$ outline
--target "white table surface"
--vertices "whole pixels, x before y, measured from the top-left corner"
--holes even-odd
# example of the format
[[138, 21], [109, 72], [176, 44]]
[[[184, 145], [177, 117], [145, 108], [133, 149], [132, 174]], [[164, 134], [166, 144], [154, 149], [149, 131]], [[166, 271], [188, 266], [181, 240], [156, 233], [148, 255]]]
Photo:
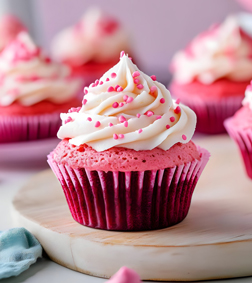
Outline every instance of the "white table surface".
[[[9, 152], [13, 149], [1, 146], [0, 147], [0, 230], [5, 230], [12, 227], [11, 212], [11, 201], [17, 190], [23, 186], [32, 175], [48, 168], [45, 157], [47, 152], [54, 147], [55, 142], [50, 141], [45, 147], [41, 143], [37, 145], [32, 144], [28, 146], [23, 144], [20, 148], [20, 159], [14, 158], [16, 154], [16, 148], [10, 158]], [[17, 277], [13, 277], [1, 280], [1, 283], [32, 282], [40, 283], [51, 282], [49, 283], [59, 282], [63, 283], [66, 282], [83, 283], [87, 282], [94, 283], [101, 283], [107, 281], [103, 279], [90, 276], [68, 269], [57, 264], [46, 258], [40, 259], [27, 270]], [[235, 279], [210, 281], [218, 283], [252, 282], [252, 277], [248, 277], [246, 278], [241, 278]], [[25, 157], [24, 151], [29, 147], [29, 156]]]

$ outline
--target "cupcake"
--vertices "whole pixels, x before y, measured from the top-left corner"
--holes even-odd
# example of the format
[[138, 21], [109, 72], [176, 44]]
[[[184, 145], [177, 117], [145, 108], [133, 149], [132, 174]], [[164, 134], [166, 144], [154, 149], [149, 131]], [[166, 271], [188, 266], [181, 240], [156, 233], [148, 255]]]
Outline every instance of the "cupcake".
[[245, 97], [242, 102], [243, 107], [236, 112], [233, 117], [228, 118], [224, 123], [227, 131], [230, 136], [236, 143], [239, 149], [244, 163], [245, 169], [249, 178], [252, 179], [252, 83], [247, 88], [245, 93]]
[[82, 107], [74, 112], [61, 114], [62, 124], [57, 135], [62, 140], [54, 150], [48, 155], [48, 162], [62, 186], [73, 218], [79, 223], [89, 227], [110, 230], [130, 231], [135, 230], [148, 230], [169, 227], [182, 221], [187, 215], [195, 186], [209, 158], [209, 154], [206, 150], [196, 146], [191, 140], [196, 124], [196, 114], [186, 106], [172, 100], [170, 93], [161, 83], [157, 82], [155, 76], [150, 77], [142, 72], [134, 65], [129, 57], [123, 51], [119, 62], [94, 83], [84, 89], [85, 94]]
[[234, 114], [241, 106], [241, 102], [243, 98], [245, 89], [252, 77], [252, 43], [251, 32], [248, 28], [252, 18], [248, 22], [248, 18], [242, 14], [235, 16], [230, 16], [220, 25], [216, 25], [212, 27], [207, 31], [197, 36], [189, 45], [186, 49], [177, 53], [172, 60], [171, 69], [173, 73], [173, 79], [171, 85], [171, 91], [175, 98], [179, 98], [184, 103], [194, 110], [198, 118], [197, 125], [197, 130], [204, 133], [215, 134], [226, 132], [223, 124], [224, 120]]
[[86, 81], [85, 85], [89, 85], [95, 79], [102, 76], [104, 72], [105, 72], [116, 64], [118, 60], [117, 54], [122, 50], [129, 51], [129, 39], [126, 31], [116, 19], [108, 15], [99, 9], [95, 8], [90, 8], [84, 15], [78, 23], [60, 32], [55, 38], [52, 43], [52, 53], [54, 58], [69, 65], [75, 75], [82, 77]]
[[0, 143], [24, 141], [53, 137], [56, 135], [61, 123], [58, 113], [67, 111], [70, 106], [79, 105], [80, 101], [77, 97], [80, 91], [80, 82], [70, 77], [70, 69], [66, 66], [57, 63], [53, 63], [33, 42], [26, 32], [21, 32], [14, 41], [9, 44], [0, 54]]
[[0, 52], [13, 40], [15, 39], [18, 34], [22, 31], [26, 31], [27, 29], [19, 19], [13, 15], [9, 14], [6, 14], [0, 18]]

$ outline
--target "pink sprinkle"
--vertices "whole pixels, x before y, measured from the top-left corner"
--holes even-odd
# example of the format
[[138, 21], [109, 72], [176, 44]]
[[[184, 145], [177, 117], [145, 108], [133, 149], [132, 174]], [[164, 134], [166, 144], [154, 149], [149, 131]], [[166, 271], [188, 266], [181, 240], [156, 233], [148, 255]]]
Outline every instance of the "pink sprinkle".
[[115, 78], [117, 75], [117, 74], [113, 72], [112, 74], [111, 72], [111, 78]]
[[117, 85], [116, 85], [114, 89], [117, 91], [117, 89], [121, 86]]
[[128, 59], [132, 60], [132, 57], [128, 57]]
[[134, 79], [134, 83], [137, 84], [141, 81], [138, 79]]
[[135, 99], [132, 97], [128, 97], [126, 102], [129, 103], [130, 103]]
[[117, 88], [117, 92], [119, 92], [123, 91], [123, 88], [121, 86]]
[[174, 102], [177, 104], [181, 103], [180, 102], [180, 99], [179, 98]]
[[82, 103], [84, 106], [87, 102], [87, 99], [83, 99]]
[[103, 81], [101, 81], [100, 80], [99, 85], [102, 85], [103, 83]]
[[91, 119], [93, 118], [89, 117], [86, 119], [91, 122], [93, 120]]
[[146, 114], [149, 118], [150, 117], [155, 114], [154, 113], [154, 112], [149, 110], [149, 111], [146, 112]]
[[135, 78], [141, 75], [140, 74], [138, 71], [135, 71], [132, 75], [133, 78]]
[[112, 92], [115, 91], [113, 86], [110, 86], [107, 90], [108, 92]]
[[112, 105], [113, 108], [117, 108], [119, 106], [118, 102], [114, 102]]
[[179, 114], [181, 112], [181, 108], [178, 106], [174, 109], [174, 113]]
[[95, 87], [96, 85], [94, 82], [91, 86], [91, 87]]
[[68, 112], [69, 113], [75, 112], [79, 112], [81, 108], [82, 107], [78, 107], [76, 108], [73, 107], [69, 109]]
[[128, 127], [128, 121], [125, 121], [124, 124], [125, 127]]
[[123, 98], [124, 101], [126, 102], [128, 98], [128, 95], [124, 95]]
[[99, 80], [97, 79], [95, 82], [96, 87], [99, 83]]
[[161, 98], [160, 101], [161, 104], [164, 104], [165, 103], [165, 99], [163, 98]]
[[66, 124], [73, 121], [74, 120], [70, 117], [69, 117], [65, 120], [65, 124]]
[[170, 127], [171, 126], [167, 124], [166, 127], [166, 129], [169, 129]]
[[95, 124], [95, 127], [99, 127], [101, 124], [98, 120]]
[[108, 124], [110, 128], [111, 127], [113, 126], [113, 123], [110, 123]]
[[123, 107], [125, 105], [123, 104], [125, 103], [121, 102], [119, 103], [119, 107]]
[[182, 135], [182, 139], [185, 140], [187, 139], [186, 135]]
[[173, 122], [175, 121], [175, 117], [171, 116], [173, 117], [170, 117], [170, 121]]
[[156, 92], [154, 91], [157, 91], [157, 87], [156, 86], [152, 86], [150, 89], [150, 93], [152, 94]]
[[124, 121], [125, 123], [126, 119], [125, 117], [121, 115], [122, 116], [119, 116], [118, 120], [119, 118], [119, 122], [123, 123]]
[[156, 81], [156, 77], [157, 76], [154, 75], [150, 76], [153, 81]]
[[109, 78], [106, 78], [106, 81], [109, 81]]
[[119, 134], [118, 137], [120, 138], [124, 138], [124, 134]]
[[120, 58], [124, 56], [125, 54], [125, 52], [123, 51], [121, 51], [120, 56]]
[[139, 89], [143, 89], [143, 85], [142, 84], [138, 84], [137, 87]]
[[162, 118], [162, 116], [158, 115], [156, 118], [157, 120]]
[[138, 113], [136, 116], [138, 117], [136, 118], [140, 118], [141, 114]]
[[117, 134], [113, 134], [113, 137], [116, 141], [118, 139], [118, 135]]
[[84, 90], [84, 94], [87, 94], [88, 93], [88, 89], [86, 87]]
[[138, 131], [139, 134], [143, 132], [142, 131], [144, 130], [140, 129]]

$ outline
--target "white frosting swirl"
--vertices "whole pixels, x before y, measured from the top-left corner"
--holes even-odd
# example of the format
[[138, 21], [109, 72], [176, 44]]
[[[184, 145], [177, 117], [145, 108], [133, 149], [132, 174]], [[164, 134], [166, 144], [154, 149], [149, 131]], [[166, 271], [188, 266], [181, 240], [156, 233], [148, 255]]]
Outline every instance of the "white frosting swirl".
[[252, 38], [248, 27], [251, 23], [252, 17], [248, 20], [248, 15], [241, 14], [234, 16], [230, 16], [220, 25], [212, 27], [207, 31], [197, 36], [189, 45], [186, 49], [175, 54], [171, 67], [174, 74], [174, 80], [180, 83], [186, 84], [191, 82], [195, 79], [205, 84], [210, 84], [221, 78], [225, 78], [236, 81], [243, 81], [250, 80], [252, 76]]
[[116, 20], [110, 17], [100, 10], [95, 8], [90, 8], [77, 24], [62, 31], [56, 36], [52, 44], [52, 53], [55, 59], [70, 63], [74, 66], [79, 66], [91, 61], [102, 63], [114, 60], [116, 54], [123, 50], [128, 50], [128, 36], [126, 32]]
[[41, 51], [33, 42], [26, 32], [22, 32], [17, 36], [16, 40], [6, 47], [0, 55], [0, 105], [7, 106], [16, 101], [25, 106], [29, 106], [44, 100], [48, 100], [54, 103], [63, 103], [69, 100], [76, 95], [81, 85], [80, 81], [69, 77], [70, 73], [70, 69], [66, 66], [56, 63], [51, 62], [49, 58], [43, 55]]
[[[157, 147], [167, 150], [172, 146], [178, 142], [187, 143], [191, 138], [194, 132], [196, 124], [196, 115], [191, 109], [181, 104], [178, 104], [173, 101], [169, 92], [161, 83], [157, 82], [139, 70], [126, 55], [121, 57], [120, 62], [103, 75], [100, 80], [85, 89], [86, 95], [84, 96], [83, 105], [79, 112], [74, 112], [61, 114], [62, 125], [58, 132], [58, 137], [62, 139], [66, 138], [70, 138], [69, 142], [77, 146], [86, 143], [97, 151], [103, 151], [112, 147], [123, 147], [138, 150], [150, 150]], [[118, 90], [113, 92], [113, 88]]]

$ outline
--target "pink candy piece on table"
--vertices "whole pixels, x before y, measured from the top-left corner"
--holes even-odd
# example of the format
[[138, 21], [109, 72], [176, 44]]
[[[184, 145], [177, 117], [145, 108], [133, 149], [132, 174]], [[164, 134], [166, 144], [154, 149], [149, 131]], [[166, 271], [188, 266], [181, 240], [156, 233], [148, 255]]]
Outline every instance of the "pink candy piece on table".
[[141, 280], [138, 274], [133, 270], [126, 267], [121, 267], [119, 271], [112, 276], [106, 283], [141, 283]]

